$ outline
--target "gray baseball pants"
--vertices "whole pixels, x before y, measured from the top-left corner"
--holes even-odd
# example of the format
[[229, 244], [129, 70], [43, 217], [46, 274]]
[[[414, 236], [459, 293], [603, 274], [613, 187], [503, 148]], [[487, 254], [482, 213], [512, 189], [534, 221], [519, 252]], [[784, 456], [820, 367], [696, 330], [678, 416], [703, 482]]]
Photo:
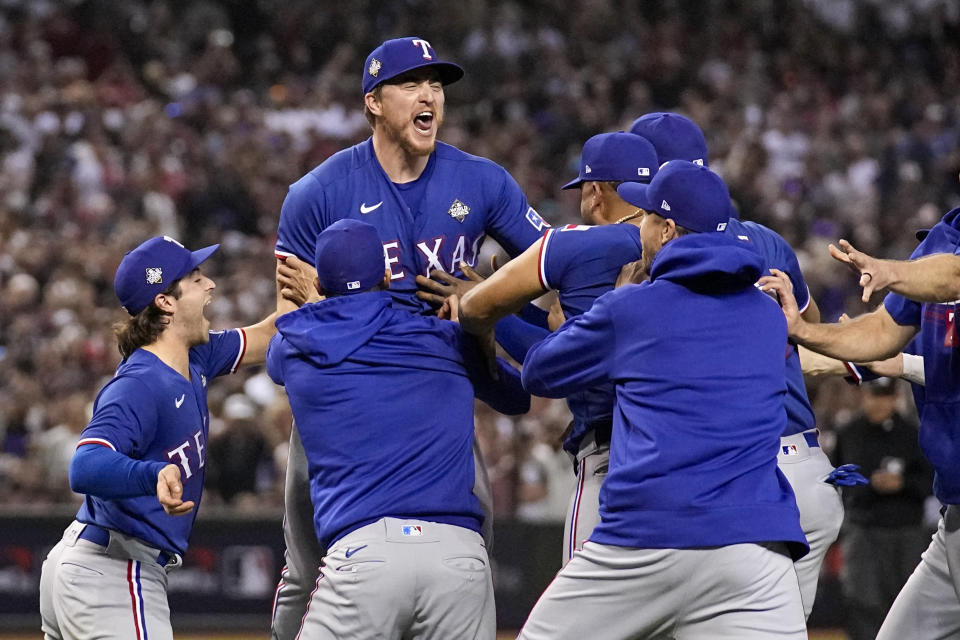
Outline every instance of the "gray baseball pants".
[[496, 633], [494, 596], [489, 561], [482, 537], [477, 533], [461, 527], [424, 521], [385, 518], [347, 534], [335, 543], [326, 556], [300, 631], [299, 640], [452, 640], [494, 640]]
[[[306, 455], [297, 429], [294, 424], [291, 433], [285, 482], [285, 506], [283, 529], [285, 545], [285, 564], [274, 596], [271, 619], [271, 640], [295, 640], [303, 622], [324, 553], [317, 539], [313, 519], [314, 513], [310, 493]], [[492, 548], [493, 534], [493, 515], [492, 494], [488, 476], [478, 445], [474, 439], [475, 493], [479, 499], [485, 515], [482, 534], [488, 548]]]
[[960, 640], [960, 507], [952, 505], [947, 507], [929, 546], [923, 554], [920, 562], [897, 597], [886, 617], [877, 636], [877, 640], [903, 640], [907, 638], [915, 638], [919, 640]]
[[[838, 536], [842, 525], [844, 512], [840, 489], [823, 481], [835, 469], [820, 447], [809, 446], [803, 433], [781, 438], [781, 446], [777, 465], [793, 487], [800, 516], [800, 524], [810, 547], [810, 552], [795, 563], [802, 597], [805, 617], [809, 617], [814, 604], [821, 567], [828, 550]], [[816, 430], [811, 430], [812, 434], [816, 435]]]
[[565, 521], [563, 545], [562, 565], [566, 565], [576, 551], [580, 550], [588, 539], [594, 528], [600, 523], [599, 508], [599, 492], [603, 481], [606, 477], [609, 465], [609, 444], [597, 445], [593, 430], [586, 433], [576, 457], [577, 479], [576, 489], [571, 496]]
[[45, 640], [85, 640], [91, 638], [102, 640], [172, 640], [173, 635], [167, 598], [167, 571], [156, 562], [159, 551], [140, 541], [122, 536], [111, 536], [111, 544], [107, 548], [78, 538], [85, 525], [75, 521], [69, 526], [60, 542], [51, 550], [43, 564], [40, 585], [41, 622]]
[[517, 640], [715, 640], [806, 639], [807, 635], [795, 570], [784, 544], [740, 544], [721, 547], [689, 549], [635, 549], [587, 542], [558, 574], [536, 604]]

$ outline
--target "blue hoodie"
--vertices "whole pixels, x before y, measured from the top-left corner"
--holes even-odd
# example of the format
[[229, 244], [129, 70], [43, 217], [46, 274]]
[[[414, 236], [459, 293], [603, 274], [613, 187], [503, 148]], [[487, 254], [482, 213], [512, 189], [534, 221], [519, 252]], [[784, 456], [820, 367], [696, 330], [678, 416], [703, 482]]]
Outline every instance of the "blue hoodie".
[[757, 542], [787, 542], [796, 559], [807, 551], [793, 492], [777, 465], [778, 440], [785, 425], [785, 360], [788, 349], [785, 321], [776, 302], [752, 286], [760, 275], [764, 260], [745, 243], [718, 233], [687, 235], [665, 244], [653, 262], [650, 282], [623, 287], [598, 298], [593, 307], [532, 348], [523, 366], [524, 388], [537, 396], [560, 397], [607, 379], [615, 382], [617, 395], [608, 475], [600, 491], [600, 522], [589, 539], [604, 544], [638, 548], [687, 548]]
[[475, 395], [502, 413], [519, 414], [529, 410], [529, 396], [522, 390], [517, 371], [500, 361], [499, 383], [490, 379], [476, 344], [455, 323], [392, 308], [389, 291], [373, 291], [311, 303], [276, 320], [278, 330], [267, 351], [267, 372], [276, 383], [285, 386], [307, 457], [316, 533], [324, 547], [351, 531], [387, 516], [420, 519], [456, 525], [479, 531], [483, 516], [477, 498], [473, 495], [474, 471], [472, 448], [474, 433], [473, 404]]
[[[958, 302], [944, 303], [920, 303], [891, 292], [884, 300], [885, 309], [900, 326], [920, 326], [920, 332], [912, 343], [913, 351], [924, 356], [925, 386], [919, 393], [915, 385], [915, 398], [920, 419], [919, 442], [924, 454], [934, 467], [935, 473], [933, 490], [939, 501], [946, 505], [960, 505], [960, 350], [960, 335], [957, 316]], [[911, 255], [912, 259], [937, 253], [960, 254], [960, 207], [948, 212], [933, 228]]]

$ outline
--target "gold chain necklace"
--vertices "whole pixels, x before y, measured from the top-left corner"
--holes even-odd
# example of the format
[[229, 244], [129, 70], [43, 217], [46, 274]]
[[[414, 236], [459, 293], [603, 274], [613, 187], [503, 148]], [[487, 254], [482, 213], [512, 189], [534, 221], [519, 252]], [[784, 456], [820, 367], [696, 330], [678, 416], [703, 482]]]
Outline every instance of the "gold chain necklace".
[[622, 217], [614, 222], [613, 224], [619, 224], [630, 220], [635, 218], [639, 216], [643, 213], [641, 209], [637, 209], [637, 211], [631, 214]]

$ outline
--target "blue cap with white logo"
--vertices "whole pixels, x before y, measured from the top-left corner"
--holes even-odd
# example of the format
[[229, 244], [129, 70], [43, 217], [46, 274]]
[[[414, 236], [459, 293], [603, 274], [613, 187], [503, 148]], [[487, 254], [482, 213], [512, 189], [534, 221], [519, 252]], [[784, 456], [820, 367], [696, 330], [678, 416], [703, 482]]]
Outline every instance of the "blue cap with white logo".
[[596, 135], [587, 140], [583, 147], [580, 160], [579, 176], [561, 188], [568, 189], [579, 187], [586, 181], [599, 181], [622, 182], [627, 181], [648, 183], [656, 173], [659, 163], [655, 149], [651, 143], [642, 137], [622, 132], [604, 133]]
[[411, 70], [424, 67], [431, 67], [436, 69], [443, 84], [450, 84], [462, 78], [464, 71], [459, 65], [439, 59], [430, 43], [422, 38], [411, 36], [385, 41], [371, 52], [366, 59], [363, 75], [362, 86], [364, 94], [369, 93], [378, 85]]
[[718, 175], [707, 168], [684, 160], [672, 160], [663, 165], [649, 185], [633, 183], [623, 183], [618, 188], [618, 194], [629, 203], [647, 211], [656, 213], [665, 218], [673, 219], [677, 225], [695, 232], [710, 232], [723, 231], [730, 217], [730, 196], [726, 185]]
[[158, 236], [146, 241], [125, 255], [119, 266], [115, 276], [114, 285], [115, 292], [125, 310], [131, 315], [136, 315], [149, 306], [156, 296], [164, 291], [177, 280], [189, 274], [218, 249], [219, 243], [196, 251], [190, 251], [177, 241], [167, 236]]
[[315, 266], [319, 283], [325, 292], [346, 295], [368, 291], [381, 282], [385, 276], [385, 262], [382, 242], [376, 228], [368, 223], [352, 219], [341, 219], [323, 230], [318, 237], [315, 250]]
[[679, 114], [668, 112], [655, 112], [646, 114], [635, 120], [630, 129], [630, 133], [639, 135], [651, 142], [656, 150], [660, 164], [673, 160], [684, 160], [704, 166], [708, 166], [708, 152], [705, 137], [701, 129], [690, 119]]

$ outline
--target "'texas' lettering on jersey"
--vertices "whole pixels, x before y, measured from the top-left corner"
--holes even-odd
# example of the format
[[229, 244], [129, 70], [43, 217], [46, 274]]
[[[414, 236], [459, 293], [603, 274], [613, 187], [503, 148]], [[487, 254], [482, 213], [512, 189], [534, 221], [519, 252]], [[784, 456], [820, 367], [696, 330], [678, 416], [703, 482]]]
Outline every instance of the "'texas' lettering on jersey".
[[[471, 243], [466, 235], [459, 234], [452, 240], [445, 235], [441, 235], [416, 242], [417, 258], [425, 264], [421, 275], [429, 275], [430, 271], [436, 269], [451, 273], [455, 272], [462, 261], [472, 267], [476, 266], [479, 248], [485, 236], [480, 235]], [[385, 264], [391, 275], [391, 280], [404, 279], [407, 275], [403, 268], [404, 248], [399, 239], [383, 242]]]
[[167, 458], [180, 467], [184, 480], [191, 478], [195, 472], [204, 467], [205, 463], [205, 446], [203, 440], [202, 430], [198, 430], [193, 434], [193, 438], [183, 441], [180, 445], [173, 449], [166, 452]]

